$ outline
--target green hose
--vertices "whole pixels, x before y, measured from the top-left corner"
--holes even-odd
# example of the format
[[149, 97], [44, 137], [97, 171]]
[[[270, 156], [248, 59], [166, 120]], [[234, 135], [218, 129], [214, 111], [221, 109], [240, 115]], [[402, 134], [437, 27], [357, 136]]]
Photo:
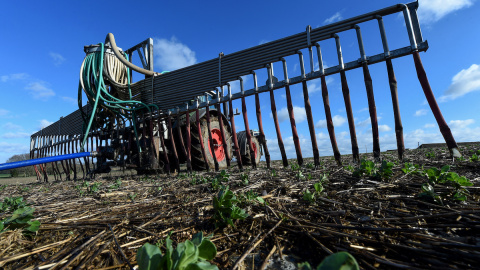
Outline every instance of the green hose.
[[[81, 146], [81, 151], [84, 151], [84, 147], [93, 123], [98, 106], [111, 111], [115, 114], [123, 117], [129, 119], [132, 124], [135, 134], [138, 151], [141, 152], [141, 148], [139, 142], [138, 133], [136, 127], [136, 112], [146, 110], [151, 113], [151, 107], [155, 108], [158, 112], [159, 109], [157, 105], [153, 104], [148, 105], [138, 101], [132, 100], [130, 76], [129, 68], [127, 66], [127, 80], [129, 95], [129, 100], [122, 100], [111, 95], [108, 91], [103, 78], [104, 50], [104, 43], [99, 44], [101, 50], [96, 52], [91, 53], [86, 56], [82, 65], [80, 75], [80, 80], [78, 92], [78, 105], [81, 111], [82, 117], [86, 126], [84, 124], [84, 137]], [[87, 115], [81, 110], [82, 102], [82, 97], [81, 90], [83, 89], [90, 103], [94, 105], [87, 124]], [[128, 56], [125, 54], [126, 61], [128, 61]]]

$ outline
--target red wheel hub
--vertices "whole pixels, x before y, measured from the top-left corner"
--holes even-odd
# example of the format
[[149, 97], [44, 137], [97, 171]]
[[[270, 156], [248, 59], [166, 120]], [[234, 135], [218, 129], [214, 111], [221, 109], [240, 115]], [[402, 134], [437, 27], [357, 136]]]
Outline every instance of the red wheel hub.
[[[212, 139], [214, 146], [214, 150], [217, 161], [218, 162], [220, 162], [224, 160], [226, 156], [225, 155], [225, 148], [223, 144], [222, 145], [223, 140], [222, 133], [221, 135], [221, 130], [216, 128], [211, 130]], [[212, 150], [210, 143], [210, 140], [208, 140], [208, 150], [213, 157]]]

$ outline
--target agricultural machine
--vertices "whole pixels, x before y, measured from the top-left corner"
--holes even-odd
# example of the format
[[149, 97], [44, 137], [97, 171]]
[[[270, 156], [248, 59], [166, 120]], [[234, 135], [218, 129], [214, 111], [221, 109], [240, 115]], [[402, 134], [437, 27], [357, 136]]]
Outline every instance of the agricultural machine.
[[[217, 58], [174, 71], [157, 73], [153, 68], [153, 40], [149, 39], [127, 50], [118, 49], [113, 34], [108, 34], [103, 44], [85, 46], [86, 56], [81, 67], [78, 94], [79, 109], [31, 136], [31, 158], [47, 158], [53, 168], [59, 175], [62, 169], [68, 176], [72, 170], [76, 178], [76, 164], [80, 164], [83, 174], [108, 171], [111, 165], [136, 169], [140, 174], [162, 170], [168, 172], [180, 170], [180, 165], [186, 163], [187, 170], [217, 170], [230, 167], [234, 157], [240, 168], [247, 164], [256, 167], [263, 153], [268, 168], [271, 162], [263, 128], [259, 93], [269, 93], [272, 116], [275, 127], [279, 149], [284, 166], [289, 165], [280, 129], [274, 95], [284, 87], [297, 161], [301, 166], [303, 158], [293, 110], [290, 88], [292, 84], [301, 84], [315, 166], [320, 164], [314, 122], [307, 85], [308, 80], [320, 79], [326, 121], [334, 156], [339, 165], [343, 162], [337, 145], [330, 107], [326, 77], [336, 73], [340, 74], [342, 90], [349, 127], [353, 160], [358, 162], [359, 152], [346, 72], [353, 69], [362, 68], [363, 72], [373, 135], [373, 156], [380, 160], [380, 149], [377, 116], [372, 81], [369, 70], [369, 65], [381, 62], [386, 63], [395, 121], [398, 156], [402, 160], [404, 151], [403, 130], [397, 93], [397, 86], [392, 59], [412, 55], [420, 84], [452, 156], [460, 156], [457, 145], [435, 99], [420, 58], [419, 52], [428, 50], [428, 43], [423, 39], [417, 15], [418, 1], [407, 4], [399, 4], [314, 29], [308, 26], [304, 32], [227, 55], [221, 53]], [[390, 49], [382, 17], [396, 13], [402, 14], [410, 46]], [[376, 21], [384, 52], [376, 55], [366, 55], [360, 25], [370, 21]], [[344, 62], [339, 34], [346, 31], [354, 31], [358, 41], [359, 60]], [[320, 42], [329, 39], [335, 40], [338, 64], [327, 68], [323, 63]], [[258, 132], [250, 130], [245, 97], [254, 95]], [[236, 132], [235, 123], [232, 101], [240, 98], [245, 131]], [[301, 71], [301, 76], [289, 77], [285, 58], [296, 54]], [[263, 69], [267, 71], [268, 79], [264, 85], [258, 85], [257, 72]], [[282, 63], [283, 81], [274, 76], [273, 63]], [[39, 178], [45, 171], [46, 161], [40, 160], [27, 164], [41, 164], [36, 168]], [[145, 78], [134, 83], [130, 82], [133, 71], [143, 74]], [[245, 75], [252, 79], [254, 87], [247, 90], [243, 88]], [[239, 81], [241, 92], [232, 93], [231, 85], [232, 81]], [[142, 67], [132, 64], [132, 57], [138, 53]], [[309, 70], [305, 69], [303, 49], [308, 58]], [[83, 92], [88, 98], [87, 106], [82, 106]], [[66, 156], [78, 154], [83, 156]]]

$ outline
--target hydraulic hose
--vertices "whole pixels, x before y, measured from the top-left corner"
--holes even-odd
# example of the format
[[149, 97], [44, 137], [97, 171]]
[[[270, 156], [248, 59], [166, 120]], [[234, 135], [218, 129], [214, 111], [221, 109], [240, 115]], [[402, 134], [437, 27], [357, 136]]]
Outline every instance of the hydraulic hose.
[[109, 41], [110, 42], [112, 49], [114, 53], [121, 62], [132, 69], [140, 73], [151, 76], [157, 74], [156, 72], [144, 69], [137, 66], [131, 63], [124, 58], [118, 49], [116, 45], [114, 37], [112, 33], [108, 33], [105, 40], [106, 45]]
[[82, 153], [77, 153], [55, 156], [47, 157], [28, 160], [0, 164], [0, 171], [4, 170], [30, 166], [35, 165], [46, 163], [59, 161], [78, 158], [93, 156], [96, 156], [96, 152], [80, 152]]

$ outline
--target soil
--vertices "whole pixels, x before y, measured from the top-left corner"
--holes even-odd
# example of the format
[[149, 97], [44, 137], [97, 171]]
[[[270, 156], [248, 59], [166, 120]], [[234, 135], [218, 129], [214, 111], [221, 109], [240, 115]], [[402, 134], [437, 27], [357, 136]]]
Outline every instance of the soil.
[[[271, 259], [265, 263], [266, 269], [294, 269], [297, 263], [307, 261], [315, 267], [328, 255], [340, 251], [347, 251], [354, 256], [362, 269], [380, 268], [385, 269], [403, 268], [414, 269], [472, 269], [480, 264], [480, 161], [469, 161], [470, 156], [480, 149], [479, 143], [460, 146], [464, 160], [450, 158], [447, 148], [441, 147], [425, 149], [406, 150], [404, 161], [400, 162], [393, 151], [382, 152], [382, 159], [394, 162], [393, 175], [388, 179], [380, 179], [372, 176], [354, 177], [350, 168], [358, 166], [351, 163], [351, 156], [342, 156], [344, 165], [338, 167], [332, 157], [322, 157], [321, 167], [313, 168], [311, 159], [306, 159], [301, 169], [303, 177], [292, 167], [283, 168], [281, 161], [273, 161], [269, 170], [263, 161], [257, 169], [240, 171], [234, 166], [227, 171], [229, 180], [222, 183], [234, 191], [241, 200], [239, 204], [250, 215], [246, 219], [234, 221], [235, 227], [216, 228], [213, 219], [212, 198], [219, 193], [210, 182], [202, 184], [202, 180], [214, 178], [220, 172], [199, 172], [189, 175], [184, 171], [175, 175], [135, 176], [120, 176], [104, 175], [83, 181], [63, 181], [1, 186], [0, 201], [7, 197], [21, 196], [35, 208], [34, 218], [42, 223], [36, 235], [26, 235], [18, 231], [7, 231], [0, 234], [0, 268], [9, 269], [129, 269], [136, 265], [136, 251], [147, 242], [161, 246], [169, 233], [175, 244], [190, 239], [196, 232], [203, 231], [205, 235], [211, 235], [219, 253], [212, 262], [222, 269], [229, 269], [238, 263], [240, 269], [259, 269], [273, 249]], [[445, 198], [443, 205], [433, 200], [420, 198], [421, 186], [428, 181], [426, 175], [402, 172], [405, 161], [426, 168], [450, 165], [450, 170], [468, 178], [474, 185], [468, 188], [467, 200], [463, 202]], [[328, 180], [323, 183], [324, 190], [315, 196], [315, 201], [306, 201], [303, 197], [305, 190], [314, 191], [314, 184], [325, 176]], [[263, 204], [243, 199], [246, 191], [262, 196], [267, 203]], [[436, 184], [434, 192], [441, 193], [451, 191], [450, 187]], [[372, 159], [371, 154], [364, 154], [361, 158]], [[92, 187], [94, 183], [100, 183], [97, 191]], [[0, 221], [8, 215], [2, 212]]]

